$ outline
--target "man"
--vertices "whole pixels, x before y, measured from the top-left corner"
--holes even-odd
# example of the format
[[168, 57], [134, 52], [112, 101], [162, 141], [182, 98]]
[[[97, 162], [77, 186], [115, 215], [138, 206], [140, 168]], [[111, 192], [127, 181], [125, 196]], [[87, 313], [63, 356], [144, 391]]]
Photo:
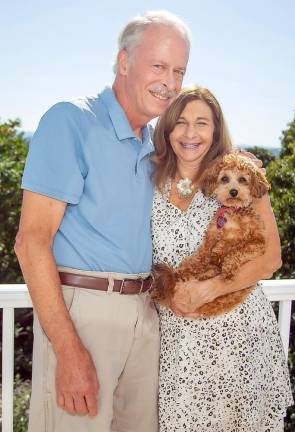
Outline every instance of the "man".
[[150, 218], [153, 188], [150, 176], [151, 168], [149, 157], [153, 149], [147, 123], [162, 113], [180, 89], [188, 60], [190, 43], [187, 28], [180, 20], [168, 13], [156, 12], [132, 19], [120, 35], [115, 78], [112, 89], [107, 87], [99, 96], [55, 105], [42, 118], [31, 144], [22, 183], [24, 191], [21, 220], [15, 248], [37, 315], [34, 324], [33, 378], [29, 428], [31, 432], [53, 431], [57, 432], [82, 431], [152, 432], [157, 430], [157, 385], [159, 339], [157, 314], [149, 298], [151, 258]]

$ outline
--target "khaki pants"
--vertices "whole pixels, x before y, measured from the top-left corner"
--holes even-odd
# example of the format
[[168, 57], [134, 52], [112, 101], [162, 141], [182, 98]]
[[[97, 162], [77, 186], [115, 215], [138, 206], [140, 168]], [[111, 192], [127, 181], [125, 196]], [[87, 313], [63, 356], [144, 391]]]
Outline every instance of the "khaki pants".
[[[32, 392], [30, 409], [29, 432], [158, 432], [157, 408], [158, 390], [159, 336], [159, 327], [157, 313], [148, 293], [137, 295], [129, 295], [63, 286], [64, 298], [76, 328], [85, 347], [91, 354], [96, 367], [100, 385], [98, 415], [93, 418], [86, 416], [69, 414], [56, 406], [55, 381], [55, 371], [56, 359], [50, 343], [40, 326], [36, 314], [34, 320], [34, 338]], [[75, 273], [117, 278], [125, 275], [75, 271]]]

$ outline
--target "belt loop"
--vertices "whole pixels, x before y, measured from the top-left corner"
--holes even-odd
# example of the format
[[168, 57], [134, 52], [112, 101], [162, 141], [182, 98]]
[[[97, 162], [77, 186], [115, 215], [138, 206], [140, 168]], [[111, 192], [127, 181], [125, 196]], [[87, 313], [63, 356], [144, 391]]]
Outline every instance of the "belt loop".
[[108, 286], [107, 293], [110, 294], [113, 292], [114, 283], [114, 279], [110, 278], [108, 278]]
[[141, 286], [138, 294], [141, 294], [143, 289], [144, 280], [145, 279], [141, 278]]
[[120, 294], [124, 293], [123, 292], [124, 287], [125, 279], [122, 279], [121, 282], [119, 293]]

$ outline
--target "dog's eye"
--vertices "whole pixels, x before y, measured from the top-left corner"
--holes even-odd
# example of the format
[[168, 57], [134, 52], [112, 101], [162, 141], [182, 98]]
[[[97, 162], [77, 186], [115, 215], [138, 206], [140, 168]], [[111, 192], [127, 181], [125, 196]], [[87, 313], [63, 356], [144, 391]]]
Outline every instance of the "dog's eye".
[[245, 177], [240, 177], [239, 180], [240, 183], [246, 183], [247, 181]]
[[228, 183], [229, 181], [229, 180], [228, 176], [224, 176], [221, 178], [221, 182], [224, 183]]

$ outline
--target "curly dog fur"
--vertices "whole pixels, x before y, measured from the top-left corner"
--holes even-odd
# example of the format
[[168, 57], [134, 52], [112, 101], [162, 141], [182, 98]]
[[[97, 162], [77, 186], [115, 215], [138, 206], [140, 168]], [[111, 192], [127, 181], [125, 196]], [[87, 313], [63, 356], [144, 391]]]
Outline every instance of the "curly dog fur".
[[[203, 194], [208, 197], [215, 197], [222, 206], [216, 213], [209, 225], [202, 243], [198, 250], [192, 255], [184, 259], [180, 265], [175, 269], [165, 264], [157, 264], [154, 269], [154, 278], [153, 297], [157, 302], [169, 306], [175, 291], [175, 286], [178, 282], [193, 279], [203, 281], [220, 275], [225, 280], [233, 279], [240, 266], [265, 252], [265, 242], [263, 222], [252, 206], [253, 198], [260, 198], [267, 192], [270, 186], [261, 170], [248, 158], [237, 153], [230, 153], [217, 160], [205, 171], [200, 180], [200, 188]], [[218, 297], [212, 302], [205, 304], [196, 311], [205, 317], [220, 315], [229, 311], [244, 301], [255, 287], [251, 287]]]

